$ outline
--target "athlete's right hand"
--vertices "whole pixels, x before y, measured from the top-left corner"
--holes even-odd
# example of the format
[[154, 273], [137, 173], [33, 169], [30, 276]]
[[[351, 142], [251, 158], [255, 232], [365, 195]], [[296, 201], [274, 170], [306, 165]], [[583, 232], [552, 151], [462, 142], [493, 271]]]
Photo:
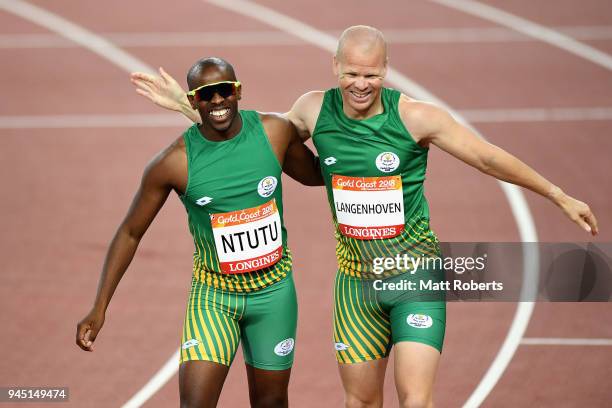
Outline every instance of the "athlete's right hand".
[[159, 71], [160, 75], [158, 76], [140, 72], [135, 72], [131, 73], [130, 78], [131, 82], [136, 86], [136, 92], [152, 101], [155, 104], [163, 108], [176, 111], [181, 112], [181, 108], [184, 103], [188, 103], [185, 92], [174, 78], [167, 73], [160, 66]]
[[105, 313], [97, 311], [96, 309], [92, 309], [92, 311], [83, 319], [77, 324], [76, 340], [76, 344], [82, 349], [86, 351], [93, 351], [93, 343], [95, 340], [105, 321]]

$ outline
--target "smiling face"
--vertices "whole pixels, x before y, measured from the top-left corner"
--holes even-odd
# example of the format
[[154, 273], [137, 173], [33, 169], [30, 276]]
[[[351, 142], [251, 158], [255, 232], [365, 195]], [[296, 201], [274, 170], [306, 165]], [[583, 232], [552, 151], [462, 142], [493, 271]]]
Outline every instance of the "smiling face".
[[[240, 98], [240, 87], [234, 93], [228, 94], [219, 89], [214, 92], [209, 101], [201, 98], [199, 92], [194, 96], [188, 95], [191, 106], [199, 112], [203, 122], [202, 128], [209, 136], [219, 136], [222, 140], [233, 136], [240, 130], [241, 125], [238, 114], [238, 101]], [[224, 81], [236, 81], [235, 75], [231, 66], [216, 64], [205, 64], [196, 69], [192, 69], [188, 77], [188, 82], [190, 90], [196, 89], [203, 86]]]
[[338, 50], [334, 59], [334, 73], [338, 78], [339, 86], [342, 93], [344, 111], [349, 117], [363, 119], [382, 112], [381, 91], [386, 73], [387, 58], [386, 53], [386, 46], [384, 40], [377, 30], [367, 27], [352, 27], [345, 31], [339, 42]]

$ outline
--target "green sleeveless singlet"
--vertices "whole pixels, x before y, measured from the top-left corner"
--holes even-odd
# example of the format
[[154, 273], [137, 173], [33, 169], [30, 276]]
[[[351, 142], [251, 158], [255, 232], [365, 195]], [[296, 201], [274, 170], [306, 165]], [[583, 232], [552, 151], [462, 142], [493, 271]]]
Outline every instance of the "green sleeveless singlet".
[[185, 194], [180, 197], [187, 211], [189, 228], [194, 240], [195, 247], [193, 269], [193, 279], [219, 289], [235, 292], [249, 292], [265, 288], [284, 278], [291, 270], [291, 254], [287, 247], [287, 234], [284, 226], [281, 178], [282, 169], [272, 149], [257, 112], [240, 110], [243, 124], [239, 133], [230, 140], [218, 142], [208, 140], [200, 133], [197, 124], [186, 130], [183, 136], [185, 142], [188, 164], [188, 181]]
[[[344, 112], [341, 91], [336, 87], [325, 92], [323, 103], [313, 134], [313, 140], [318, 152], [334, 223], [337, 242], [336, 253], [340, 272], [357, 277], [380, 277], [379, 272], [374, 270], [374, 259], [405, 254], [410, 257], [437, 257], [440, 252], [437, 238], [429, 226], [429, 209], [424, 194], [424, 183], [426, 173], [428, 149], [418, 146], [403, 124], [398, 111], [400, 92], [384, 87], [381, 94], [384, 112], [365, 120], [357, 120], [347, 117]], [[389, 268], [382, 276], [395, 275], [403, 271]]]

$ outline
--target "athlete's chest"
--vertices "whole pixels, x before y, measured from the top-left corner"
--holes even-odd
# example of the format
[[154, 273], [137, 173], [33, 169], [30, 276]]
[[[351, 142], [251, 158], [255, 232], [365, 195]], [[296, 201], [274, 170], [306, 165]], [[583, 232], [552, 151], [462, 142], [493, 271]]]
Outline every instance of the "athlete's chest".
[[329, 177], [333, 174], [337, 174], [364, 177], [393, 175], [400, 174], [405, 170], [406, 165], [410, 159], [410, 152], [398, 143], [393, 143], [386, 139], [377, 140], [373, 139], [365, 140], [357, 140], [350, 138], [339, 138], [320, 136], [315, 143], [321, 162], [321, 168], [324, 175]]
[[261, 205], [275, 198], [280, 199], [281, 195], [281, 169], [275, 156], [270, 152], [253, 150], [247, 155], [204, 155], [191, 160], [191, 166], [188, 170], [188, 180], [187, 189], [184, 199], [194, 204], [199, 208], [209, 213], [232, 211]]

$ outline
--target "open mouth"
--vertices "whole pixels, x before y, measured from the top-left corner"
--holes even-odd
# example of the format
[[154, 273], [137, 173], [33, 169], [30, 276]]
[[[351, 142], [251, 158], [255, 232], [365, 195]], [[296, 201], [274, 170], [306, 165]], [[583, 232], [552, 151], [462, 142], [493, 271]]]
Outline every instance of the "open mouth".
[[373, 91], [364, 92], [352, 91], [348, 92], [350, 93], [351, 97], [355, 102], [360, 103], [366, 102], [369, 98], [372, 92]]
[[209, 113], [209, 117], [213, 120], [217, 122], [221, 122], [228, 118], [232, 109], [225, 107], [222, 108], [218, 108], [212, 109]]

